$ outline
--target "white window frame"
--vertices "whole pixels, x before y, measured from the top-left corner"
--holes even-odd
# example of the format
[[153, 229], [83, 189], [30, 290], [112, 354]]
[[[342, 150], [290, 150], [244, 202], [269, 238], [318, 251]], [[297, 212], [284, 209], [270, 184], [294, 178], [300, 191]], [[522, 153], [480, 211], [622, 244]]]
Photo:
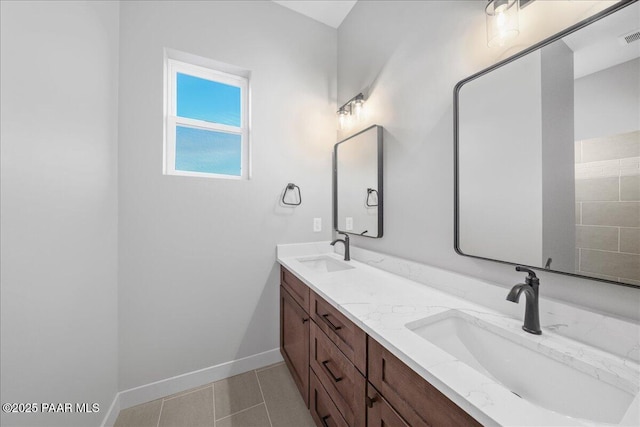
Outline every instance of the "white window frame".
[[[249, 83], [246, 77], [236, 75], [166, 57], [165, 74], [166, 78], [165, 97], [164, 174], [170, 175], [230, 179], [249, 179]], [[199, 172], [177, 170], [175, 166], [176, 152], [176, 126], [184, 126], [193, 128], [227, 133], [241, 136], [241, 172], [239, 176], [233, 175]], [[241, 119], [239, 127], [201, 120], [182, 117], [177, 116], [177, 73], [184, 74], [240, 88], [240, 107]]]

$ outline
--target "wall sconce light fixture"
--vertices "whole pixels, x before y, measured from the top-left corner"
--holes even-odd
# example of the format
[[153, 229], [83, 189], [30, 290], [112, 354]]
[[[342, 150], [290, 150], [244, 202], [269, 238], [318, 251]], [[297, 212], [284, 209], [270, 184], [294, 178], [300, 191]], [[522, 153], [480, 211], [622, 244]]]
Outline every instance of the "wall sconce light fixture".
[[519, 10], [535, 0], [489, 0], [485, 9], [487, 32], [487, 43], [489, 47], [501, 47], [518, 36], [519, 32]]
[[346, 127], [352, 116], [355, 116], [355, 120], [360, 120], [363, 111], [364, 103], [364, 97], [362, 93], [359, 93], [344, 104], [337, 110], [339, 125], [339, 129], [342, 130]]

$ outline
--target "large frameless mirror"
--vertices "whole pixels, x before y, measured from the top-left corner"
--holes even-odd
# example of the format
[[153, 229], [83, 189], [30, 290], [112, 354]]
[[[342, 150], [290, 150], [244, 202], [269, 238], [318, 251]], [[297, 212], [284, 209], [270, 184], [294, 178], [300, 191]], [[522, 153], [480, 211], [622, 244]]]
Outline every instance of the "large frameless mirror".
[[334, 148], [334, 229], [341, 232], [358, 235], [366, 237], [379, 238], [383, 236], [383, 199], [382, 176], [382, 146], [383, 142], [381, 126], [374, 125], [336, 144]]
[[624, 1], [520, 54], [460, 82], [455, 88], [456, 200], [456, 225], [455, 248], [462, 255], [529, 266], [631, 286], [640, 286], [640, 4], [634, 0]]

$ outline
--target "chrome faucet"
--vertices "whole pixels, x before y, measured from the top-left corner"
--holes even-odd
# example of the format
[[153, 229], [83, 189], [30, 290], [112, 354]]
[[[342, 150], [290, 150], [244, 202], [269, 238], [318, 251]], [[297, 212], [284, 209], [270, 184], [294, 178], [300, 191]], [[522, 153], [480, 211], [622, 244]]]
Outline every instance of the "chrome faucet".
[[350, 261], [350, 252], [349, 243], [350, 245], [349, 235], [345, 233], [339, 232], [337, 233], [345, 236], [344, 239], [336, 239], [330, 243], [333, 247], [337, 242], [342, 242], [344, 245], [344, 260], [346, 261]]
[[516, 266], [516, 270], [528, 273], [524, 284], [517, 284], [512, 288], [506, 298], [508, 300], [518, 304], [521, 293], [524, 292], [526, 297], [526, 303], [524, 324], [522, 329], [530, 333], [538, 335], [542, 333], [540, 328], [539, 313], [539, 303], [538, 298], [539, 280], [533, 271], [529, 269], [520, 266]]

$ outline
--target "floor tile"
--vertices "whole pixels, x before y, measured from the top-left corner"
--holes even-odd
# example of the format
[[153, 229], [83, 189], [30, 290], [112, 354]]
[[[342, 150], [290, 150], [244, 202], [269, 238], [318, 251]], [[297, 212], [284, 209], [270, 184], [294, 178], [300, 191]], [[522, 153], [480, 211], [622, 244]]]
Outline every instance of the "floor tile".
[[256, 372], [259, 372], [265, 370], [270, 369], [277, 366], [282, 365], [286, 362], [282, 361], [274, 364], [268, 365], [261, 368], [256, 369]]
[[212, 387], [212, 383], [211, 383], [199, 386], [168, 395], [163, 397], [163, 399], [167, 400], [176, 397], [191, 393], [200, 390], [204, 389], [208, 387]]
[[269, 413], [273, 427], [311, 427], [315, 426], [314, 422], [285, 364], [281, 364], [268, 369], [262, 370], [257, 373], [259, 381]]
[[269, 427], [271, 426], [264, 403], [244, 411], [216, 421], [216, 427]]
[[214, 427], [213, 389], [211, 386], [197, 391], [172, 398], [164, 400], [161, 413], [159, 427]]
[[262, 395], [258, 383], [255, 371], [251, 371], [246, 373], [225, 379], [214, 383], [215, 409], [215, 417], [218, 419], [225, 417], [256, 405], [263, 402]]
[[157, 400], [125, 409], [120, 412], [113, 427], [157, 427], [161, 409], [162, 399]]

